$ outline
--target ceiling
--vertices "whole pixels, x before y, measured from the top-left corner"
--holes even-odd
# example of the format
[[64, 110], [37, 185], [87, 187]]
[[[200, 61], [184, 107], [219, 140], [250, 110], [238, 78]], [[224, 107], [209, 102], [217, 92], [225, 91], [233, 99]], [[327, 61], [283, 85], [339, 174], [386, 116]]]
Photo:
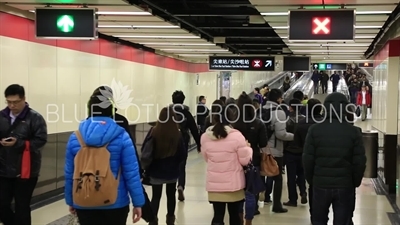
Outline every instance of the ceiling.
[[[346, 59], [353, 60], [362, 59], [365, 52], [391, 13], [398, 4], [398, 0], [383, 0], [378, 4], [371, 0], [347, 0], [345, 8], [353, 8], [357, 9], [356, 24], [356, 37], [355, 42], [339, 43], [318, 43], [302, 42], [290, 43], [287, 39], [287, 33], [288, 9], [298, 9], [303, 5], [305, 9], [325, 6], [330, 9], [339, 7], [345, 0], [312, 0], [306, 5], [301, 0], [283, 0], [277, 1], [265, 0], [127, 0], [1, 0], [9, 6], [28, 11], [32, 11], [37, 7], [42, 7], [49, 3], [52, 7], [82, 7], [84, 3], [99, 10], [99, 31], [104, 34], [116, 37], [154, 49], [164, 54], [170, 54], [189, 59], [204, 59], [211, 55], [237, 55], [241, 54], [252, 55], [280, 55], [285, 54], [308, 55], [314, 60], [339, 59]], [[256, 20], [256, 24], [249, 24], [249, 18]]]
[[[311, 5], [304, 5], [306, 1], [296, 0], [280, 0], [278, 6], [277, 2], [262, 0], [250, 0], [254, 7], [263, 15], [265, 20], [275, 31], [282, 39], [292, 52], [297, 55], [309, 55], [314, 59], [360, 59], [364, 58], [364, 54], [388, 18], [399, 2], [398, 0], [384, 0], [380, 1], [366, 0], [314, 0], [306, 2]], [[346, 3], [345, 8], [352, 9], [356, 9], [356, 19], [355, 42], [337, 43], [338, 42], [322, 43], [298, 42], [292, 43], [288, 41], [288, 31], [287, 27], [288, 21], [288, 10], [295, 9], [299, 9], [302, 4], [305, 9], [323, 9], [323, 6], [328, 9], [335, 9], [340, 8], [342, 3]]]

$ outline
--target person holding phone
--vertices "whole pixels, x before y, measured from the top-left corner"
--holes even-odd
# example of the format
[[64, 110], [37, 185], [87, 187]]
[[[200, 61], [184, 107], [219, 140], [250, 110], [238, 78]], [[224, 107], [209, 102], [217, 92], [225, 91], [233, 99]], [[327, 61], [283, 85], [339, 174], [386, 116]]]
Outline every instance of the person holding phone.
[[[4, 93], [6, 99], [7, 107], [0, 111], [0, 187], [0, 219], [4, 225], [31, 225], [31, 210], [30, 206], [32, 195], [36, 185], [40, 171], [42, 157], [41, 156], [41, 150], [47, 141], [47, 127], [44, 118], [37, 112], [29, 107], [28, 103], [25, 100], [25, 91], [23, 86], [16, 84], [12, 84], [6, 88]], [[15, 209], [10, 208], [13, 199], [15, 203]]]

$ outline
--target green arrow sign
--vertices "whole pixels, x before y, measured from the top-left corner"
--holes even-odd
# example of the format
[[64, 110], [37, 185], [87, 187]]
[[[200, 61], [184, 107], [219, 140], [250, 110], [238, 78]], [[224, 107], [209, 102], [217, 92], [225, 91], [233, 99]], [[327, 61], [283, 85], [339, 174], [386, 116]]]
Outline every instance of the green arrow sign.
[[57, 23], [57, 27], [61, 32], [68, 33], [73, 31], [74, 27], [74, 18], [72, 16], [68, 15], [63, 15], [59, 17], [58, 16]]

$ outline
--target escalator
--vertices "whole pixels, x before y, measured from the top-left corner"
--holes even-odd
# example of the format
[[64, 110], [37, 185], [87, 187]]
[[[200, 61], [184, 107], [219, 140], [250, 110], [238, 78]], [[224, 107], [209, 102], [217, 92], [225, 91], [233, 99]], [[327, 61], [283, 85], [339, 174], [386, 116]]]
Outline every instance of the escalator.
[[[264, 84], [265, 85], [269, 85], [267, 86], [271, 89], [276, 88], [282, 89], [283, 83], [284, 80], [286, 76], [291, 76], [291, 84], [293, 79], [294, 80], [295, 79], [294, 74], [292, 77], [291, 72], [280, 72], [275, 76], [273, 77]], [[248, 93], [249, 97], [252, 99], [256, 98], [255, 97], [255, 95], [252, 89], [252, 92]], [[260, 89], [264, 86], [262, 86], [258, 88], [260, 88]]]
[[313, 97], [309, 95], [311, 90], [311, 93], [314, 93], [312, 92], [313, 88], [313, 84], [311, 80], [312, 72], [306, 72], [308, 73], [304, 73], [296, 82], [295, 81], [286, 93], [284, 93], [283, 100], [288, 103], [293, 97], [294, 92], [298, 91], [302, 91], [304, 94], [309, 96], [309, 98]]

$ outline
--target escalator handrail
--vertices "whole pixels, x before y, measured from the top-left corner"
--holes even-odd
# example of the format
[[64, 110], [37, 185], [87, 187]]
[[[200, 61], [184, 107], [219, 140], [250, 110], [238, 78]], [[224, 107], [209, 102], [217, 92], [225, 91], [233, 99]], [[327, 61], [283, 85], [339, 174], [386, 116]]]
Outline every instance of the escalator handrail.
[[294, 92], [299, 90], [303, 92], [304, 94], [304, 91], [307, 86], [309, 81], [311, 80], [312, 72], [308, 72], [310, 73], [304, 73], [289, 89], [284, 95], [284, 100], [287, 101], [291, 99]]

